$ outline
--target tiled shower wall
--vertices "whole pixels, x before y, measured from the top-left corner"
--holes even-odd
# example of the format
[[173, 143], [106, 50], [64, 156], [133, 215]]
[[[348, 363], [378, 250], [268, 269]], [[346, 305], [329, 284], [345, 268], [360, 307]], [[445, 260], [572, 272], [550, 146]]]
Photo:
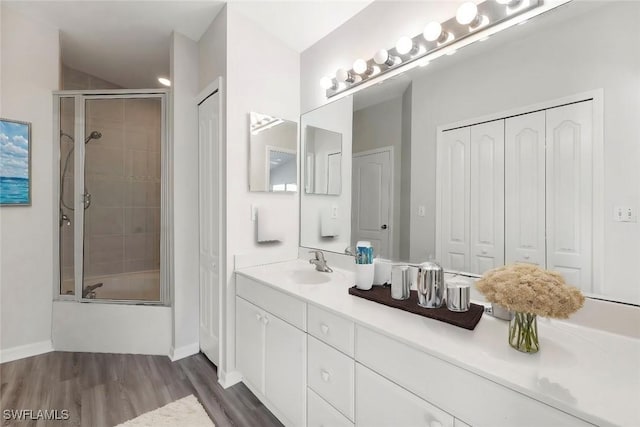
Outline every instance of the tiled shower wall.
[[[160, 247], [160, 160], [161, 138], [161, 104], [159, 98], [149, 99], [112, 99], [88, 100], [85, 106], [86, 136], [93, 131], [102, 132], [102, 138], [90, 141], [86, 146], [86, 186], [92, 197], [92, 204], [85, 212], [84, 255], [84, 275], [86, 284], [91, 284], [90, 277], [159, 269]], [[62, 293], [73, 289], [73, 226], [64, 225], [61, 230]], [[73, 136], [74, 123], [73, 98], [62, 101], [61, 110], [61, 130]], [[65, 200], [68, 206], [73, 206], [73, 157], [72, 153], [65, 180]], [[61, 141], [61, 171], [66, 155], [73, 144], [65, 137]], [[73, 74], [65, 70], [65, 84], [69, 75], [82, 77], [82, 73], [72, 70]], [[74, 221], [74, 212], [64, 209], [65, 213]], [[86, 87], [68, 87], [64, 89], [86, 89]], [[90, 76], [82, 81], [92, 81]]]

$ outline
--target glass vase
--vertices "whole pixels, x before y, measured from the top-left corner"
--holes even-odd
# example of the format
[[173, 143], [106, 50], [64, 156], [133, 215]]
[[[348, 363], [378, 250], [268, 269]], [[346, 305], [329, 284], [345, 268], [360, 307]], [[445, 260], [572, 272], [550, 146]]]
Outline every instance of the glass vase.
[[519, 351], [527, 353], [536, 353], [539, 349], [539, 344], [537, 324], [537, 314], [523, 313], [516, 312], [510, 322], [509, 331], [509, 344], [514, 348]]

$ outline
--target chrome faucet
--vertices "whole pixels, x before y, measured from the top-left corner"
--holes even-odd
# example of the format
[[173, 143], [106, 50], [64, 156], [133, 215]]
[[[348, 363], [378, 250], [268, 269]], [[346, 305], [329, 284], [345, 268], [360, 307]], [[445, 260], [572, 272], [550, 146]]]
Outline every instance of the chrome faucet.
[[333, 272], [333, 270], [328, 266], [324, 256], [323, 252], [318, 250], [308, 252], [315, 255], [315, 257], [309, 260], [309, 263], [315, 265], [317, 271], [324, 272]]

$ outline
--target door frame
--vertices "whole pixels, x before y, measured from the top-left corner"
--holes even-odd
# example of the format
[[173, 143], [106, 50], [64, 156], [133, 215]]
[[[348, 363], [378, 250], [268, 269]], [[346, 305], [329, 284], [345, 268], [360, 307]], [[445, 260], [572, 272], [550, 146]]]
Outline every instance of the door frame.
[[[218, 248], [219, 254], [219, 263], [218, 285], [219, 293], [218, 322], [219, 326], [218, 337], [218, 378], [223, 381], [227, 365], [226, 357], [227, 331], [227, 288], [226, 284], [227, 266], [226, 241], [227, 240], [226, 223], [227, 219], [226, 212], [226, 141], [224, 137], [226, 130], [226, 114], [225, 110], [223, 78], [219, 77], [208, 85], [195, 97], [194, 102], [196, 110], [207, 99], [217, 93], [219, 95], [218, 102], [219, 117], [218, 138], [219, 142], [218, 165], [218, 188], [220, 200], [218, 216], [219, 238]], [[198, 311], [200, 306], [199, 296], [200, 292], [200, 278], [198, 284]], [[200, 332], [200, 313], [198, 313], [198, 341]], [[198, 148], [199, 146], [199, 126], [197, 122], [193, 125], [198, 128]], [[235, 299], [235, 294], [230, 296]]]
[[592, 190], [592, 282], [594, 294], [602, 294], [602, 287], [605, 282], [604, 269], [604, 234], [605, 222], [604, 199], [604, 90], [601, 88], [524, 106], [437, 126], [436, 131], [436, 249], [436, 258], [440, 259], [442, 255], [442, 234], [440, 227], [442, 220], [442, 190], [441, 185], [443, 132], [460, 128], [512, 117], [586, 101], [592, 101], [593, 109]]
[[[394, 200], [395, 195], [394, 186], [395, 177], [394, 150], [394, 146], [385, 146], [383, 147], [352, 153], [352, 161], [357, 157], [363, 157], [376, 154], [389, 153], [390, 157], [390, 174], [389, 197], [388, 227], [389, 233], [389, 259], [393, 259], [394, 255], [394, 246], [395, 224], [393, 212]], [[353, 220], [354, 211], [352, 207], [352, 224]], [[354, 193], [352, 190], [352, 202]], [[353, 235], [353, 226], [351, 232]]]
[[[61, 90], [52, 92], [53, 112], [53, 146], [52, 167], [53, 201], [52, 215], [53, 221], [53, 300], [109, 304], [146, 305], [158, 305], [169, 306], [171, 302], [169, 286], [172, 280], [173, 262], [173, 218], [172, 213], [173, 199], [170, 190], [170, 182], [172, 178], [173, 150], [173, 142], [169, 136], [168, 98], [170, 90], [164, 89], [107, 89], [103, 90]], [[60, 233], [59, 228], [60, 204], [60, 102], [62, 98], [74, 98], [74, 189], [84, 188], [85, 183], [84, 174], [76, 173], [84, 169], [85, 157], [85, 114], [85, 105], [87, 100], [128, 98], [132, 99], [159, 98], [161, 102], [161, 206], [160, 257], [160, 301], [100, 299], [82, 298], [84, 262], [79, 264], [78, 260], [84, 261], [83, 246], [84, 236], [84, 213], [83, 202], [80, 197], [74, 197], [74, 208], [77, 213], [74, 217], [74, 295], [60, 294]]]

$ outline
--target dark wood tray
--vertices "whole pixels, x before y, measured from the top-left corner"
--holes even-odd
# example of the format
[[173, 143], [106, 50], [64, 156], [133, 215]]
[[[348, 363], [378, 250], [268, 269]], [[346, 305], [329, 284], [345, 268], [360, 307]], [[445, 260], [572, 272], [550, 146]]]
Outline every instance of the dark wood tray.
[[373, 286], [371, 290], [361, 290], [355, 287], [349, 288], [349, 294], [388, 306], [447, 323], [469, 330], [473, 330], [481, 319], [484, 312], [484, 306], [471, 303], [469, 311], [460, 313], [449, 311], [446, 307], [427, 309], [418, 305], [417, 291], [411, 291], [409, 299], [403, 300], [396, 300], [391, 298], [390, 287], [386, 286]]

